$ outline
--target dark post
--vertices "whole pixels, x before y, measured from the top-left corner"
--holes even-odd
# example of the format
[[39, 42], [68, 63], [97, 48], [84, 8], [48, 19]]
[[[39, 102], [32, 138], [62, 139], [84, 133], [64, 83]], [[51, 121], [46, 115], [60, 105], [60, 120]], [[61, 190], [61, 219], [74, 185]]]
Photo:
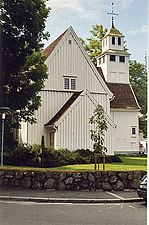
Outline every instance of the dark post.
[[103, 154], [103, 172], [105, 169], [105, 154]]
[[[3, 48], [3, 39], [2, 34], [3, 36], [2, 27], [0, 23], [0, 107], [1, 107], [5, 106], [3, 105], [4, 101], [3, 98], [4, 100], [4, 90], [3, 75], [3, 62], [2, 64], [3, 60], [2, 62]], [[0, 9], [2, 5], [2, 1], [0, 1]], [[2, 20], [2, 14], [0, 17], [0, 20]]]
[[97, 162], [97, 157], [95, 153], [95, 165], [94, 169], [96, 170]]
[[45, 146], [44, 135], [42, 135], [41, 142], [41, 164], [42, 168], [44, 165], [44, 154]]
[[[3, 49], [2, 36], [2, 27], [0, 23], [0, 109], [4, 106], [3, 104], [4, 94], [3, 85], [4, 87], [3, 82], [3, 71], [2, 67], [3, 69], [2, 62]], [[0, 138], [1, 154], [1, 167], [3, 164], [3, 149], [4, 133], [4, 121], [2, 117], [2, 113], [0, 110]], [[2, 5], [2, 1], [0, 1], [0, 9]], [[0, 20], [2, 20], [2, 14], [0, 17]]]

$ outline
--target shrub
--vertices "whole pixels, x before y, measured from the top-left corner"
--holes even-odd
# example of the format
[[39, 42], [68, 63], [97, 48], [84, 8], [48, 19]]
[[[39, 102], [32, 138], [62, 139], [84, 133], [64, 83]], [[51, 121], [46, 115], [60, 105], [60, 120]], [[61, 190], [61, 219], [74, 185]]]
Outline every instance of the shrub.
[[15, 149], [10, 152], [10, 164], [16, 166], [38, 166], [38, 152], [34, 150], [34, 149], [31, 145], [21, 144], [22, 145], [18, 145]]
[[88, 163], [94, 163], [94, 153], [88, 149], [78, 149], [74, 151], [74, 153], [79, 155], [82, 159], [84, 162], [82, 162], [82, 164], [85, 163], [83, 164]]
[[[45, 148], [43, 153], [41, 154], [40, 155], [40, 150], [41, 146], [39, 145], [33, 145], [21, 144], [16, 147], [12, 150], [10, 149], [4, 150], [4, 163], [5, 165], [24, 166], [28, 166], [33, 167], [31, 166], [38, 167], [54, 167], [66, 165], [79, 164], [85, 164], [94, 163], [94, 152], [93, 152], [88, 149], [78, 149], [74, 151], [70, 151], [66, 149], [60, 149], [56, 150], [53, 148]], [[113, 155], [115, 156], [106, 156], [106, 163], [118, 162], [122, 162], [118, 155]], [[103, 158], [99, 156], [99, 162], [101, 163], [103, 162]], [[41, 164], [40, 161], [40, 157], [41, 159]]]
[[65, 165], [78, 164], [88, 163], [87, 162], [87, 160], [86, 160], [76, 152], [72, 152], [66, 149], [60, 149], [56, 150], [53, 148], [47, 148], [43, 151], [45, 152], [41, 155], [43, 163], [42, 162], [42, 167], [53, 167]]
[[[109, 155], [105, 157], [105, 163], [114, 163], [112, 162], [117, 163], [115, 162], [120, 163], [123, 161], [118, 157], [120, 156], [114, 155]], [[101, 156], [98, 157], [98, 162], [101, 163], [103, 163], [103, 157]]]
[[54, 167], [64, 165], [66, 165], [68, 161], [69, 152], [68, 154], [67, 150], [62, 149], [56, 150], [53, 148], [45, 148], [45, 149], [41, 156], [42, 158], [42, 167]]

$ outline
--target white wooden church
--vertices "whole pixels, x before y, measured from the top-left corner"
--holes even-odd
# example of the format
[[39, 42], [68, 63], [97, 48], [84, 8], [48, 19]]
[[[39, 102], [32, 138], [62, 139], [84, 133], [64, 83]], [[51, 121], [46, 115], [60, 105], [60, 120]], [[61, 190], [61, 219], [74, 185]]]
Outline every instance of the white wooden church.
[[136, 152], [139, 151], [139, 131], [138, 122], [139, 106], [129, 82], [129, 67], [128, 63], [130, 54], [124, 50], [124, 37], [120, 31], [115, 28], [114, 23], [102, 40], [102, 52], [97, 59], [97, 68], [92, 62], [81, 44], [77, 35], [71, 26], [43, 51], [46, 58], [45, 62], [48, 68], [48, 77], [45, 82], [45, 86], [41, 93], [42, 104], [36, 113], [37, 123], [32, 125], [28, 123], [23, 123], [21, 133], [23, 142], [31, 144], [41, 144], [41, 138], [43, 134], [46, 146], [52, 146], [56, 148], [65, 148], [69, 150], [84, 149], [88, 149], [93, 150], [93, 143], [90, 137], [91, 124], [89, 124], [89, 119], [93, 114], [94, 110], [98, 104], [103, 106], [107, 120], [108, 126], [105, 139], [105, 145], [108, 150], [108, 154]]

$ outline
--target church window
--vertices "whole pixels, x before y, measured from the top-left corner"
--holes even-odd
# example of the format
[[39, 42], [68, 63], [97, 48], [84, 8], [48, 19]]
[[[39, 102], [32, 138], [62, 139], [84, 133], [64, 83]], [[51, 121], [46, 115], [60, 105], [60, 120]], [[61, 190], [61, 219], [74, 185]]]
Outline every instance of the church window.
[[71, 88], [72, 90], [76, 90], [76, 79], [72, 78], [74, 79], [71, 79]]
[[121, 45], [121, 37], [118, 37], [118, 45]]
[[50, 142], [49, 145], [50, 147], [54, 147], [54, 132], [50, 132], [49, 141]]
[[119, 56], [119, 62], [125, 62], [125, 56]]
[[136, 137], [136, 127], [131, 127], [131, 133], [132, 137]]
[[101, 63], [101, 59], [102, 58], [98, 59], [99, 66]]
[[103, 56], [103, 63], [105, 63], [105, 56]]
[[64, 89], [67, 90], [76, 90], [76, 78], [64, 78]]
[[64, 78], [64, 89], [69, 89], [69, 78]]
[[112, 40], [112, 45], [115, 45], [115, 37], [113, 35]]
[[72, 41], [70, 40], [68, 40], [69, 45], [73, 44], [72, 43]]
[[116, 56], [114, 55], [110, 55], [110, 61], [116, 61]]

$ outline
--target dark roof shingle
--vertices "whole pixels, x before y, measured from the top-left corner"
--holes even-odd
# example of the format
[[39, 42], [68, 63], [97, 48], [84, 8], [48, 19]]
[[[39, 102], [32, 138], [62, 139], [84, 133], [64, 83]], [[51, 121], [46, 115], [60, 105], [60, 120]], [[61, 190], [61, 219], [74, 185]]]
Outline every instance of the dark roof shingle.
[[110, 107], [113, 108], [130, 109], [128, 108], [135, 109], [139, 109], [139, 106], [135, 97], [131, 88], [129, 84], [113, 83], [107, 83], [108, 86], [111, 91], [114, 95], [114, 99], [110, 102]]
[[60, 118], [67, 110], [73, 103], [80, 95], [83, 91], [78, 91], [80, 92], [75, 92], [68, 100], [62, 107], [53, 117], [46, 125], [45, 123], [45, 126], [52, 125], [57, 121], [60, 119]]
[[51, 53], [60, 41], [66, 32], [67, 30], [64, 32], [55, 40], [46, 48], [43, 50], [43, 55], [47, 58]]

